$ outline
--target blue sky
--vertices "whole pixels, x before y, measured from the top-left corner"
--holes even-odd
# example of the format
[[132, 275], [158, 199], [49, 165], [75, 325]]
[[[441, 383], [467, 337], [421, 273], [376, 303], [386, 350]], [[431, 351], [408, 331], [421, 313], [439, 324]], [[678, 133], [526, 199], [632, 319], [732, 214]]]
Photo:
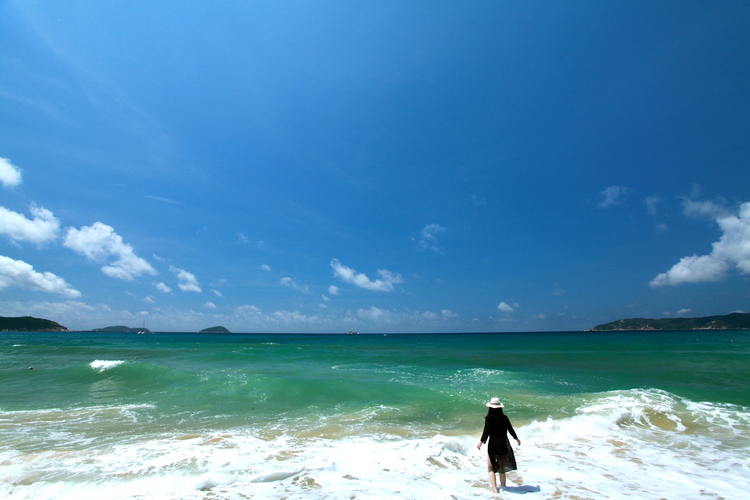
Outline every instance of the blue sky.
[[235, 332], [434, 332], [578, 330], [626, 317], [702, 316], [750, 310], [750, 5], [746, 2], [385, 2], [98, 2], [3, 1], [0, 10], [0, 315], [45, 317], [77, 330], [122, 324], [160, 331], [193, 331], [220, 324]]

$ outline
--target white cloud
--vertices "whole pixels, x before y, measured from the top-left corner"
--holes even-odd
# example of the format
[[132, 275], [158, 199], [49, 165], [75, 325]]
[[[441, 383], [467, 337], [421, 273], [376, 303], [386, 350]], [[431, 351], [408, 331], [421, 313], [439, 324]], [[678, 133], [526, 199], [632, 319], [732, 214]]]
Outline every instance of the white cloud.
[[688, 308], [684, 308], [677, 311], [677, 315], [681, 315], [686, 314], [692, 311], [692, 309]]
[[381, 321], [390, 315], [387, 311], [373, 306], [369, 309], [358, 309], [357, 314], [361, 319], [371, 321]]
[[208, 301], [204, 303], [204, 307], [208, 309], [214, 310], [217, 308], [215, 304], [209, 301]]
[[238, 230], [237, 234], [238, 240], [242, 243], [246, 244], [249, 243], [249, 239], [247, 237], [244, 232], [239, 232]]
[[328, 291], [330, 295], [338, 295], [339, 291], [339, 289], [337, 286], [333, 285], [331, 285], [330, 287], [329, 285]]
[[160, 291], [164, 293], [171, 293], [172, 289], [164, 283], [162, 282], [158, 282], [160, 283], [155, 283], [154, 286]]
[[364, 273], [358, 273], [353, 269], [343, 265], [338, 259], [334, 259], [329, 263], [334, 270], [334, 276], [338, 277], [344, 281], [362, 288], [375, 291], [384, 291], [389, 292], [393, 290], [393, 285], [398, 284], [403, 282], [401, 275], [392, 272], [385, 269], [377, 270], [377, 274], [382, 278], [374, 281], [370, 280]]
[[723, 234], [720, 239], [712, 244], [711, 254], [699, 256], [695, 254], [691, 256], [684, 257], [669, 270], [656, 276], [649, 284], [654, 287], [711, 281], [718, 281], [725, 278], [729, 270], [733, 267], [738, 268], [742, 273], [750, 274], [750, 202], [741, 205], [738, 215], [727, 214], [724, 210], [710, 202], [691, 202], [686, 207], [686, 214], [709, 214], [717, 217], [716, 221]]
[[622, 204], [630, 191], [630, 188], [614, 185], [608, 187], [601, 192], [600, 196], [602, 200], [597, 207], [604, 208], [617, 205]]
[[249, 305], [245, 304], [247, 305], [240, 306], [235, 309], [236, 314], [242, 317], [253, 317], [257, 316], [261, 314], [261, 310], [257, 307], [253, 305]]
[[178, 279], [178, 287], [185, 292], [191, 292], [202, 293], [202, 289], [200, 288], [199, 283], [195, 275], [185, 270], [171, 266], [170, 265], [170, 270]]
[[699, 256], [695, 255], [684, 257], [670, 269], [666, 272], [658, 275], [649, 283], [651, 287], [656, 287], [670, 285], [674, 286], [685, 283], [695, 283], [711, 281], [719, 281], [724, 278], [729, 268], [728, 262], [724, 260], [715, 258], [711, 255]]
[[54, 217], [51, 211], [44, 208], [31, 205], [30, 210], [34, 220], [28, 219], [23, 215], [0, 206], [0, 234], [6, 234], [13, 240], [19, 242], [24, 241], [39, 244], [56, 239], [60, 224], [58, 219]]
[[506, 303], [506, 302], [503, 301], [499, 303], [497, 307], [500, 311], [505, 313], [509, 313], [513, 312], [513, 307]]
[[437, 245], [437, 235], [438, 235], [446, 231], [446, 229], [438, 224], [433, 223], [424, 227], [420, 232], [420, 237], [418, 242], [421, 249], [430, 250], [441, 255], [442, 251]]
[[457, 318], [460, 316], [458, 314], [453, 312], [450, 310], [445, 309], [441, 311], [441, 314], [444, 319], [452, 319]]
[[286, 286], [293, 287], [294, 283], [291, 277], [284, 277], [279, 280], [279, 284]]
[[309, 316], [296, 311], [291, 311], [281, 310], [273, 313], [272, 318], [277, 322], [283, 324], [316, 324], [321, 323], [321, 318], [318, 316]]
[[101, 268], [102, 272], [111, 277], [126, 280], [131, 280], [135, 277], [143, 274], [156, 275], [156, 270], [145, 260], [134, 254], [132, 246], [123, 242], [122, 237], [115, 233], [112, 227], [96, 221], [93, 225], [84, 227], [79, 230], [72, 228], [68, 228], [63, 245], [95, 262], [103, 262], [112, 257], [117, 258], [114, 262]]
[[219, 291], [214, 289], [210, 290], [218, 297], [222, 298], [224, 297], [222, 293]]
[[373, 306], [368, 309], [361, 308], [356, 311], [357, 320], [375, 325], [379, 327], [385, 326], [396, 327], [406, 325], [435, 326], [443, 324], [445, 320], [456, 318], [458, 315], [449, 310], [442, 310], [440, 314], [430, 311], [387, 310]]
[[58, 294], [71, 299], [79, 298], [82, 294], [73, 288], [63, 279], [49, 272], [40, 273], [35, 271], [31, 265], [23, 261], [12, 259], [4, 256], [0, 256], [0, 289], [8, 287], [15, 286], [35, 291], [41, 291]]
[[260, 266], [260, 269], [266, 271], [271, 271], [271, 267], [265, 264], [264, 264]]
[[0, 182], [6, 187], [16, 187], [22, 183], [22, 173], [21, 169], [12, 164], [10, 160], [6, 158], [0, 158]]

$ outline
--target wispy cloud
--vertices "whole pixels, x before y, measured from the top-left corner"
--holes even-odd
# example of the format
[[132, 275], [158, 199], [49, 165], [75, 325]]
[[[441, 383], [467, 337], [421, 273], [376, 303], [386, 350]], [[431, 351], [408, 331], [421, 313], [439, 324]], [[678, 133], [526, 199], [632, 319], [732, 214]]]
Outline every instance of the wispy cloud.
[[28, 219], [23, 215], [0, 206], [0, 234], [5, 234], [12, 240], [16, 242], [29, 242], [37, 244], [41, 244], [56, 239], [60, 226], [59, 220], [55, 218], [52, 212], [42, 207], [37, 207], [33, 205], [29, 209], [34, 219]]
[[162, 282], [158, 282], [160, 283], [155, 283], [154, 286], [160, 291], [164, 293], [171, 293], [172, 289], [164, 283]]
[[284, 277], [280, 279], [279, 284], [283, 286], [289, 287], [304, 293], [311, 293], [308, 286], [304, 285], [301, 285], [293, 280], [291, 277]]
[[684, 257], [669, 270], [658, 275], [649, 283], [651, 287], [674, 286], [686, 283], [693, 283], [719, 281], [725, 278], [729, 270], [735, 267], [745, 274], [750, 274], [750, 202], [742, 204], [737, 215], [730, 214], [723, 208], [711, 202], [690, 202], [685, 204], [685, 211], [687, 215], [698, 214], [713, 216], [722, 232], [721, 238], [712, 244], [712, 250], [710, 254], [700, 256], [696, 254]]
[[257, 307], [253, 305], [247, 304], [240, 306], [235, 309], [235, 313], [239, 316], [244, 318], [251, 317], [256, 317], [262, 314], [262, 311]]
[[182, 203], [178, 201], [166, 198], [156, 196], [148, 195], [144, 195], [146, 198], [171, 204], [182, 205]]
[[296, 324], [307, 325], [312, 325], [319, 324], [323, 322], [322, 318], [316, 315], [308, 315], [301, 313], [298, 311], [292, 311], [280, 310], [273, 313], [271, 317], [277, 324], [292, 325]]
[[114, 257], [115, 261], [101, 268], [102, 272], [111, 277], [126, 280], [131, 280], [135, 277], [143, 274], [156, 275], [156, 270], [145, 260], [137, 256], [130, 245], [123, 242], [122, 237], [115, 233], [112, 227], [97, 221], [92, 225], [80, 229], [68, 228], [63, 245], [95, 262], [102, 262]]
[[420, 248], [426, 250], [430, 250], [441, 255], [442, 249], [437, 246], [437, 235], [438, 235], [446, 231], [446, 229], [438, 224], [433, 223], [424, 227], [420, 232], [418, 243]]
[[715, 202], [706, 200], [707, 201], [688, 199], [684, 199], [682, 203], [683, 203], [684, 214], [687, 216], [705, 216], [716, 219], [720, 219], [731, 215], [730, 211], [721, 205]]
[[73, 289], [65, 280], [49, 272], [36, 272], [31, 265], [21, 260], [15, 260], [5, 256], [0, 256], [0, 289], [13, 286], [35, 291], [40, 291], [58, 294], [71, 299], [79, 298], [82, 294], [77, 290]]
[[472, 194], [471, 197], [473, 202], [475, 206], [479, 207], [480, 206], [486, 206], [487, 204], [487, 200], [483, 197], [482, 197]]
[[334, 271], [334, 276], [339, 278], [345, 282], [368, 290], [389, 292], [393, 290], [393, 285], [398, 284], [403, 282], [401, 275], [392, 272], [385, 269], [381, 269], [376, 271], [380, 278], [373, 281], [363, 273], [358, 273], [353, 269], [343, 265], [338, 259], [333, 259], [330, 264]]
[[170, 265], [170, 270], [178, 279], [178, 287], [185, 292], [191, 292], [202, 293], [202, 289], [200, 288], [199, 283], [195, 275], [187, 271]]
[[431, 311], [388, 310], [373, 306], [368, 309], [364, 308], [357, 309], [356, 314], [357, 320], [370, 324], [381, 326], [414, 325], [432, 325], [436, 326], [447, 322], [458, 317], [458, 315], [449, 310], [443, 310], [439, 313]]
[[19, 186], [22, 182], [22, 172], [20, 168], [13, 165], [9, 159], [5, 158], [0, 158], [0, 183], [2, 183], [4, 187], [9, 188]]
[[657, 195], [653, 195], [648, 197], [644, 200], [644, 204], [646, 205], [647, 213], [652, 216], [656, 216], [658, 212], [658, 207], [661, 202], [661, 200]]
[[601, 201], [598, 205], [599, 208], [605, 208], [622, 204], [626, 199], [630, 191], [630, 188], [622, 186], [614, 185], [606, 188], [600, 194]]

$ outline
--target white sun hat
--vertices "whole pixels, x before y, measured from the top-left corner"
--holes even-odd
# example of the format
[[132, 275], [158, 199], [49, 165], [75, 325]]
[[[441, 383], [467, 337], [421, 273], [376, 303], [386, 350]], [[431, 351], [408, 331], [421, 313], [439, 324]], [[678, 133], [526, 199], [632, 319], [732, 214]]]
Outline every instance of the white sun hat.
[[502, 402], [500, 402], [499, 398], [495, 397], [491, 398], [490, 402], [486, 403], [486, 406], [490, 408], [504, 408], [504, 406]]

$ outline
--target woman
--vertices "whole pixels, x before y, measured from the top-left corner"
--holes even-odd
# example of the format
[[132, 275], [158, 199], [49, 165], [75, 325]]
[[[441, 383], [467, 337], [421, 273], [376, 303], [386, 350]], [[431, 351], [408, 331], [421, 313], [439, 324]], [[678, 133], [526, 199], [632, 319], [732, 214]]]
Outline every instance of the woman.
[[507, 435], [509, 432], [520, 446], [521, 442], [518, 438], [509, 419], [503, 412], [504, 405], [494, 396], [486, 405], [489, 409], [485, 421], [484, 430], [480, 441], [477, 446], [479, 450], [489, 437], [488, 449], [488, 471], [491, 485], [494, 493], [498, 493], [495, 474], [500, 473], [500, 484], [503, 489], [506, 485], [506, 477], [505, 473], [517, 469], [516, 460]]

